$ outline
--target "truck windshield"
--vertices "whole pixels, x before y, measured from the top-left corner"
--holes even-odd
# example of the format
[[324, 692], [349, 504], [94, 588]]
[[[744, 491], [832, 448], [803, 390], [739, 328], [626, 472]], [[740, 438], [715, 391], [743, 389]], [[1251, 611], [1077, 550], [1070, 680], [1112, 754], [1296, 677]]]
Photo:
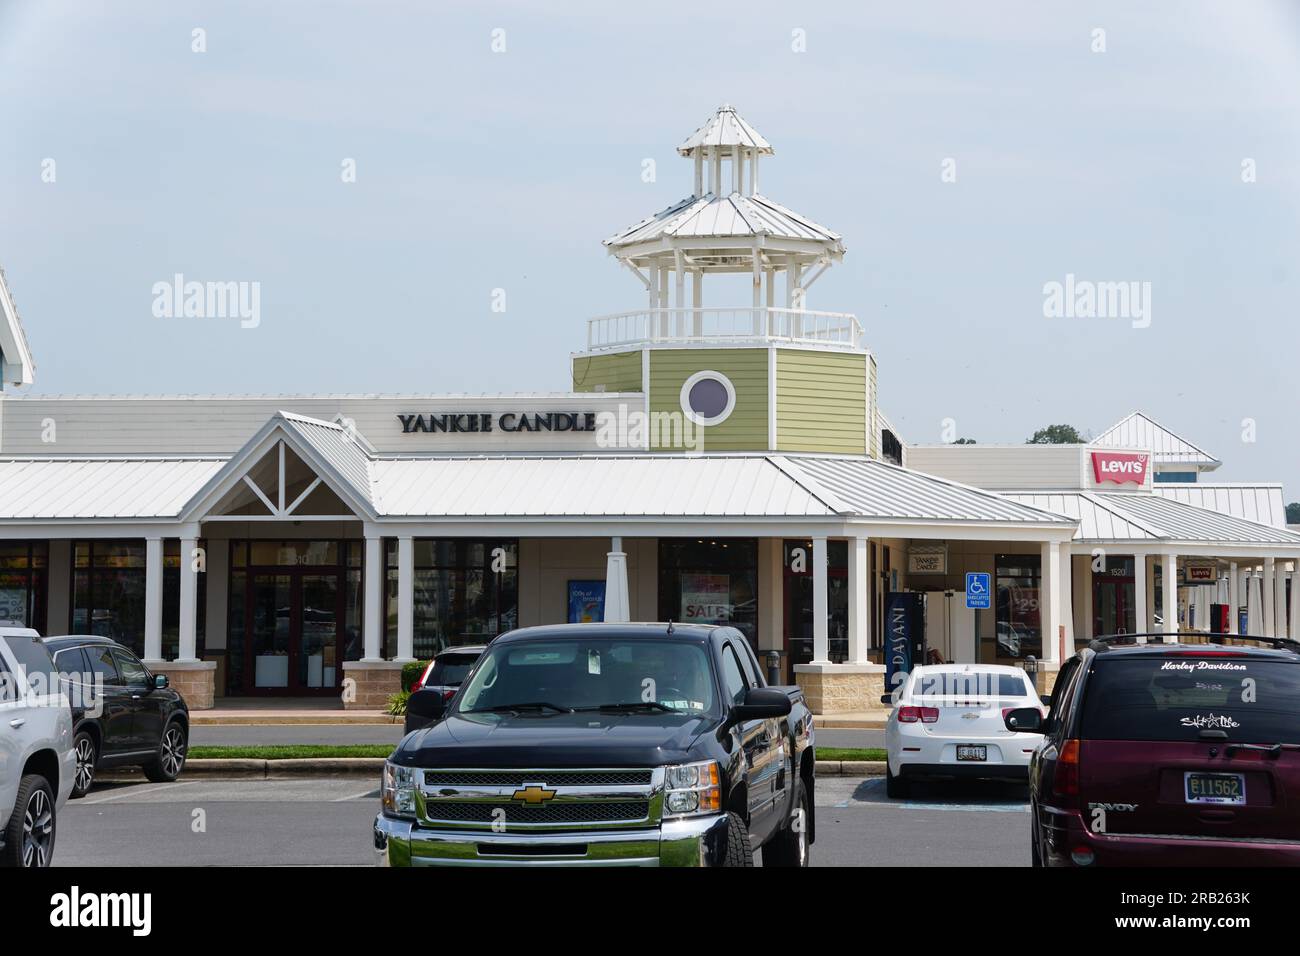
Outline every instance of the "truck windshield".
[[1272, 744], [1300, 742], [1300, 665], [1291, 662], [1220, 656], [1183, 656], [1177, 657], [1098, 660], [1084, 691], [1081, 737], [1094, 740], [1197, 741], [1203, 731], [1222, 731], [1228, 741]]
[[593, 638], [516, 642], [488, 649], [480, 666], [463, 690], [457, 709], [462, 713], [507, 710], [513, 707], [545, 713], [608, 709], [626, 712], [677, 712], [697, 714], [713, 712], [715, 697], [709, 662], [703, 645], [672, 641], [605, 639]]

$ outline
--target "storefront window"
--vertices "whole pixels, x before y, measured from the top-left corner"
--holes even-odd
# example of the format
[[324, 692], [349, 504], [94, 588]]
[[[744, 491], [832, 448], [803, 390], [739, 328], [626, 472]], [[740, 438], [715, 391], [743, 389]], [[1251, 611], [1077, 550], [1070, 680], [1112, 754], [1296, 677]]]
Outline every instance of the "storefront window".
[[1040, 612], [1041, 560], [1035, 555], [996, 555], [996, 650], [998, 658], [1023, 658], [1030, 655], [1042, 659], [1042, 641]]
[[[417, 539], [413, 540], [413, 655], [418, 659], [429, 659], [447, 646], [484, 643], [518, 625], [517, 596], [518, 541], [512, 539]], [[385, 656], [396, 656], [398, 568], [398, 540], [387, 539], [385, 545], [386, 616]]]
[[0, 619], [36, 629], [46, 634], [46, 607], [48, 556], [48, 543], [44, 541], [0, 541]]
[[[784, 542], [784, 586], [785, 640], [787, 680], [793, 681], [793, 664], [809, 663], [813, 658], [813, 571], [812, 562], [813, 546], [811, 540], [789, 540]], [[828, 628], [828, 654], [830, 662], [843, 663], [848, 659], [848, 580], [847, 575], [848, 541], [831, 539], [827, 544]]]
[[71, 632], [109, 637], [129, 648], [138, 656], [144, 657], [146, 546], [145, 540], [92, 540], [73, 542], [73, 591], [71, 607]]
[[757, 653], [757, 541], [753, 539], [659, 539], [659, 617], [682, 623], [723, 624], [735, 627], [743, 633]]

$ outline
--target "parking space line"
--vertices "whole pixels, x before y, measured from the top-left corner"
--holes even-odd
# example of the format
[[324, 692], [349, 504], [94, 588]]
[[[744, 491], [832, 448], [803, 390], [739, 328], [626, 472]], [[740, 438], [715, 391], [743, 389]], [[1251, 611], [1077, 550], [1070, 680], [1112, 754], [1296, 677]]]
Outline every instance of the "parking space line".
[[378, 789], [372, 786], [362, 793], [335, 798], [330, 802], [345, 802], [358, 799], [378, 797]]
[[83, 798], [78, 801], [78, 805], [87, 806], [110, 802], [128, 797], [151, 793], [163, 789], [172, 789], [191, 785], [194, 781], [183, 781], [160, 784], [142, 789], [132, 788], [120, 793], [98, 798]]

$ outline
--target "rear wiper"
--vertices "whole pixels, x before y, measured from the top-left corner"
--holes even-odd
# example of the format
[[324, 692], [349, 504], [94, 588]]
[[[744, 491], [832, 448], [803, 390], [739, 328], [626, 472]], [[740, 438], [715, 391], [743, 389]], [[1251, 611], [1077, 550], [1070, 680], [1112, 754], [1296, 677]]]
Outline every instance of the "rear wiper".
[[503, 704], [485, 708], [478, 708], [464, 712], [470, 713], [481, 712], [490, 712], [494, 713], [524, 711], [552, 711], [558, 713], [573, 713], [573, 709], [559, 706], [549, 702], [518, 702], [520, 703]]
[[1228, 757], [1238, 750], [1244, 750], [1264, 752], [1275, 758], [1285, 750], [1300, 750], [1300, 745], [1292, 744], [1279, 743], [1264, 745], [1245, 743], [1231, 743], [1225, 749], [1225, 753]]
[[623, 702], [607, 703], [594, 706], [577, 708], [576, 711], [626, 711], [649, 710], [657, 712], [679, 712], [676, 708], [654, 701], [645, 702]]

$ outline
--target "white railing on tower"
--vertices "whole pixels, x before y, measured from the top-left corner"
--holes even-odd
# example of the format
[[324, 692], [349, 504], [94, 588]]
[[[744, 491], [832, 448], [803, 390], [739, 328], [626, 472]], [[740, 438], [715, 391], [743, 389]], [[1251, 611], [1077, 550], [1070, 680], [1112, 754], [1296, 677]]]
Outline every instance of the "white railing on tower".
[[768, 342], [785, 342], [849, 348], [859, 348], [864, 330], [853, 314], [752, 306], [732, 308], [680, 308], [646, 309], [601, 316], [588, 320], [588, 350], [595, 350], [647, 343]]

